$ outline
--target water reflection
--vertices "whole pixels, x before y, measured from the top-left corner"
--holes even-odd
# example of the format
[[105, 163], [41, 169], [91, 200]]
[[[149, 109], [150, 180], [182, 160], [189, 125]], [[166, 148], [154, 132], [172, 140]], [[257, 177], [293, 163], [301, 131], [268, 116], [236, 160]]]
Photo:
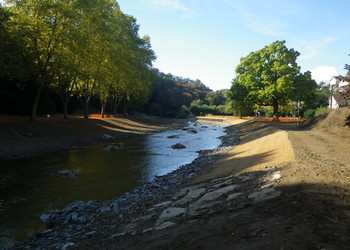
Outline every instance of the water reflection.
[[[63, 207], [76, 200], [105, 200], [124, 193], [145, 182], [150, 181], [157, 175], [164, 175], [174, 170], [180, 166], [192, 162], [197, 156], [197, 150], [216, 148], [220, 143], [219, 136], [223, 135], [223, 128], [207, 128], [195, 127], [197, 134], [188, 134], [187, 131], [179, 130], [165, 132], [145, 137], [134, 138], [123, 141], [125, 147], [119, 152], [105, 152], [101, 144], [87, 147], [77, 148], [62, 152], [27, 158], [7, 160], [0, 160], [0, 248], [11, 244], [15, 241], [24, 240], [38, 231], [44, 229], [44, 224], [39, 220], [39, 216], [44, 212]], [[63, 178], [54, 176], [55, 171], [60, 169], [81, 170], [81, 176], [74, 178]], [[183, 143], [187, 149], [175, 150], [170, 147], [176, 143]], [[171, 135], [177, 135], [178, 138], [172, 139], [166, 138]]]

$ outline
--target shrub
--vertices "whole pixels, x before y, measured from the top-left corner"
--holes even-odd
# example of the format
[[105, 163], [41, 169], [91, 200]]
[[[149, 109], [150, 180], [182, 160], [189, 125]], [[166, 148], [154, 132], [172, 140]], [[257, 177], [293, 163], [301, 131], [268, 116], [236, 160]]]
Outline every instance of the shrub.
[[178, 112], [177, 111], [176, 118], [180, 119], [184, 119], [189, 117], [190, 113], [190, 111], [186, 106], [182, 105]]
[[305, 109], [304, 116], [303, 114], [304, 118], [310, 118], [315, 117], [315, 114], [316, 110], [314, 109], [307, 109], [306, 111]]
[[329, 111], [329, 108], [327, 107], [320, 107], [316, 109], [315, 113], [315, 117], [317, 117]]

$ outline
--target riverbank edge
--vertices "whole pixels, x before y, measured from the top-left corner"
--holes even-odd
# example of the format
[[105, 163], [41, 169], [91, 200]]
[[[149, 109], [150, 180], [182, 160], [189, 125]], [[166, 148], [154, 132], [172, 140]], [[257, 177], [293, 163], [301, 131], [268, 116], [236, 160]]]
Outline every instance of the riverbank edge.
[[[198, 118], [196, 121], [200, 127], [201, 123], [221, 126], [225, 126], [225, 135], [220, 137], [221, 143], [216, 149], [198, 151], [198, 156], [195, 160], [188, 164], [181, 166], [177, 169], [163, 176], [156, 176], [154, 180], [145, 184], [136, 187], [129, 192], [106, 201], [92, 201], [84, 202], [79, 200], [72, 203], [60, 210], [56, 209], [48, 214], [44, 214], [39, 218], [47, 224], [47, 230], [36, 234], [26, 242], [7, 248], [10, 249], [21, 249], [26, 248], [45, 249], [49, 248], [62, 249], [66, 249], [75, 245], [72, 241], [79, 242], [79, 235], [94, 234], [99, 225], [113, 222], [117, 225], [127, 224], [135, 218], [142, 215], [145, 206], [152, 204], [158, 204], [167, 199], [197, 176], [209, 165], [219, 159], [222, 155], [230, 150], [237, 145], [239, 137], [238, 131], [235, 125], [223, 124], [225, 119], [213, 121]], [[114, 217], [117, 212], [118, 216]]]
[[67, 119], [51, 119], [33, 121], [27, 120], [11, 121], [4, 121], [0, 122], [0, 159], [9, 159], [29, 157], [62, 151], [77, 147], [89, 146], [98, 143], [105, 143], [114, 141], [118, 141], [138, 136], [143, 136], [181, 127], [182, 127], [189, 121], [186, 119], [172, 119], [141, 115], [140, 114], [130, 116], [126, 118], [114, 118], [102, 119], [98, 118], [92, 119], [75, 118]]

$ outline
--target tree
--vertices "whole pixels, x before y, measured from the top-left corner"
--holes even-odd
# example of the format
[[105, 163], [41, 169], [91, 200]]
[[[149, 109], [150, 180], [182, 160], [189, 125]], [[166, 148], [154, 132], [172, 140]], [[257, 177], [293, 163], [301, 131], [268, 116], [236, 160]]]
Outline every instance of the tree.
[[9, 24], [9, 39], [18, 44], [22, 44], [18, 47], [21, 55], [31, 73], [32, 82], [36, 91], [32, 106], [31, 119], [35, 119], [38, 105], [42, 90], [43, 87], [49, 86], [53, 79], [54, 59], [57, 48], [61, 42], [62, 34], [65, 30], [61, 25], [62, 19], [57, 7], [57, 2], [54, 0], [16, 0], [18, 1], [10, 0], [6, 2], [10, 5], [9, 9], [13, 14], [10, 19]]
[[251, 111], [253, 105], [251, 101], [248, 96], [249, 92], [245, 85], [244, 85], [236, 80], [238, 79], [234, 79], [230, 90], [226, 92], [226, 96], [227, 100], [226, 105], [227, 109], [232, 110], [230, 111], [235, 111], [240, 114], [239, 115], [242, 120], [243, 113]]
[[248, 56], [241, 59], [239, 64], [236, 69], [237, 77], [238, 82], [244, 85], [248, 91], [247, 97], [258, 105], [265, 106], [273, 106], [275, 116], [279, 117], [279, 105], [284, 104], [291, 99], [291, 93], [297, 89], [293, 88], [296, 78], [300, 72], [300, 67], [297, 65], [296, 60], [299, 55], [299, 52], [289, 49], [285, 46], [285, 41], [276, 41], [260, 50], [249, 54]]
[[294, 81], [292, 87], [292, 91], [290, 97], [292, 101], [304, 101], [306, 107], [307, 106], [311, 106], [318, 102], [317, 101], [318, 97], [317, 92], [318, 85], [317, 85], [316, 81], [312, 79], [311, 73], [312, 72], [308, 71], [307, 72], [298, 74], [294, 79]]

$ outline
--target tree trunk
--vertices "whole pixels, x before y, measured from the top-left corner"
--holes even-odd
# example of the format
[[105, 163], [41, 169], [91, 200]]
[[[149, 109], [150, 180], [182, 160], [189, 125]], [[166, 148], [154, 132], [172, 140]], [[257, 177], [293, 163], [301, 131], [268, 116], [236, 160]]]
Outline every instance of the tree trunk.
[[240, 108], [240, 119], [242, 119], [243, 115], [242, 117], [243, 110], [242, 112], [242, 108]]
[[86, 97], [84, 102], [80, 97], [79, 99], [83, 107], [84, 117], [86, 119], [88, 119], [89, 114], [88, 113], [88, 109], [90, 100], [90, 96], [88, 97]]
[[274, 112], [273, 110], [274, 118], [277, 119], [279, 118], [279, 106], [278, 99], [274, 98], [273, 101], [273, 106]]
[[61, 92], [61, 100], [63, 108], [63, 117], [64, 119], [68, 119], [68, 106], [70, 98], [70, 94], [66, 92], [64, 93]]
[[39, 84], [37, 90], [33, 105], [32, 107], [31, 120], [35, 120], [37, 111], [38, 104], [40, 99], [42, 87], [41, 84]]
[[126, 100], [124, 103], [124, 116], [127, 117], [128, 115], [127, 110], [128, 106], [128, 102]]
[[101, 118], [104, 118], [106, 105], [106, 101], [101, 101]]
[[118, 115], [117, 111], [119, 106], [121, 102], [121, 100], [117, 101], [115, 101], [114, 104], [113, 115], [116, 117], [118, 117]]

